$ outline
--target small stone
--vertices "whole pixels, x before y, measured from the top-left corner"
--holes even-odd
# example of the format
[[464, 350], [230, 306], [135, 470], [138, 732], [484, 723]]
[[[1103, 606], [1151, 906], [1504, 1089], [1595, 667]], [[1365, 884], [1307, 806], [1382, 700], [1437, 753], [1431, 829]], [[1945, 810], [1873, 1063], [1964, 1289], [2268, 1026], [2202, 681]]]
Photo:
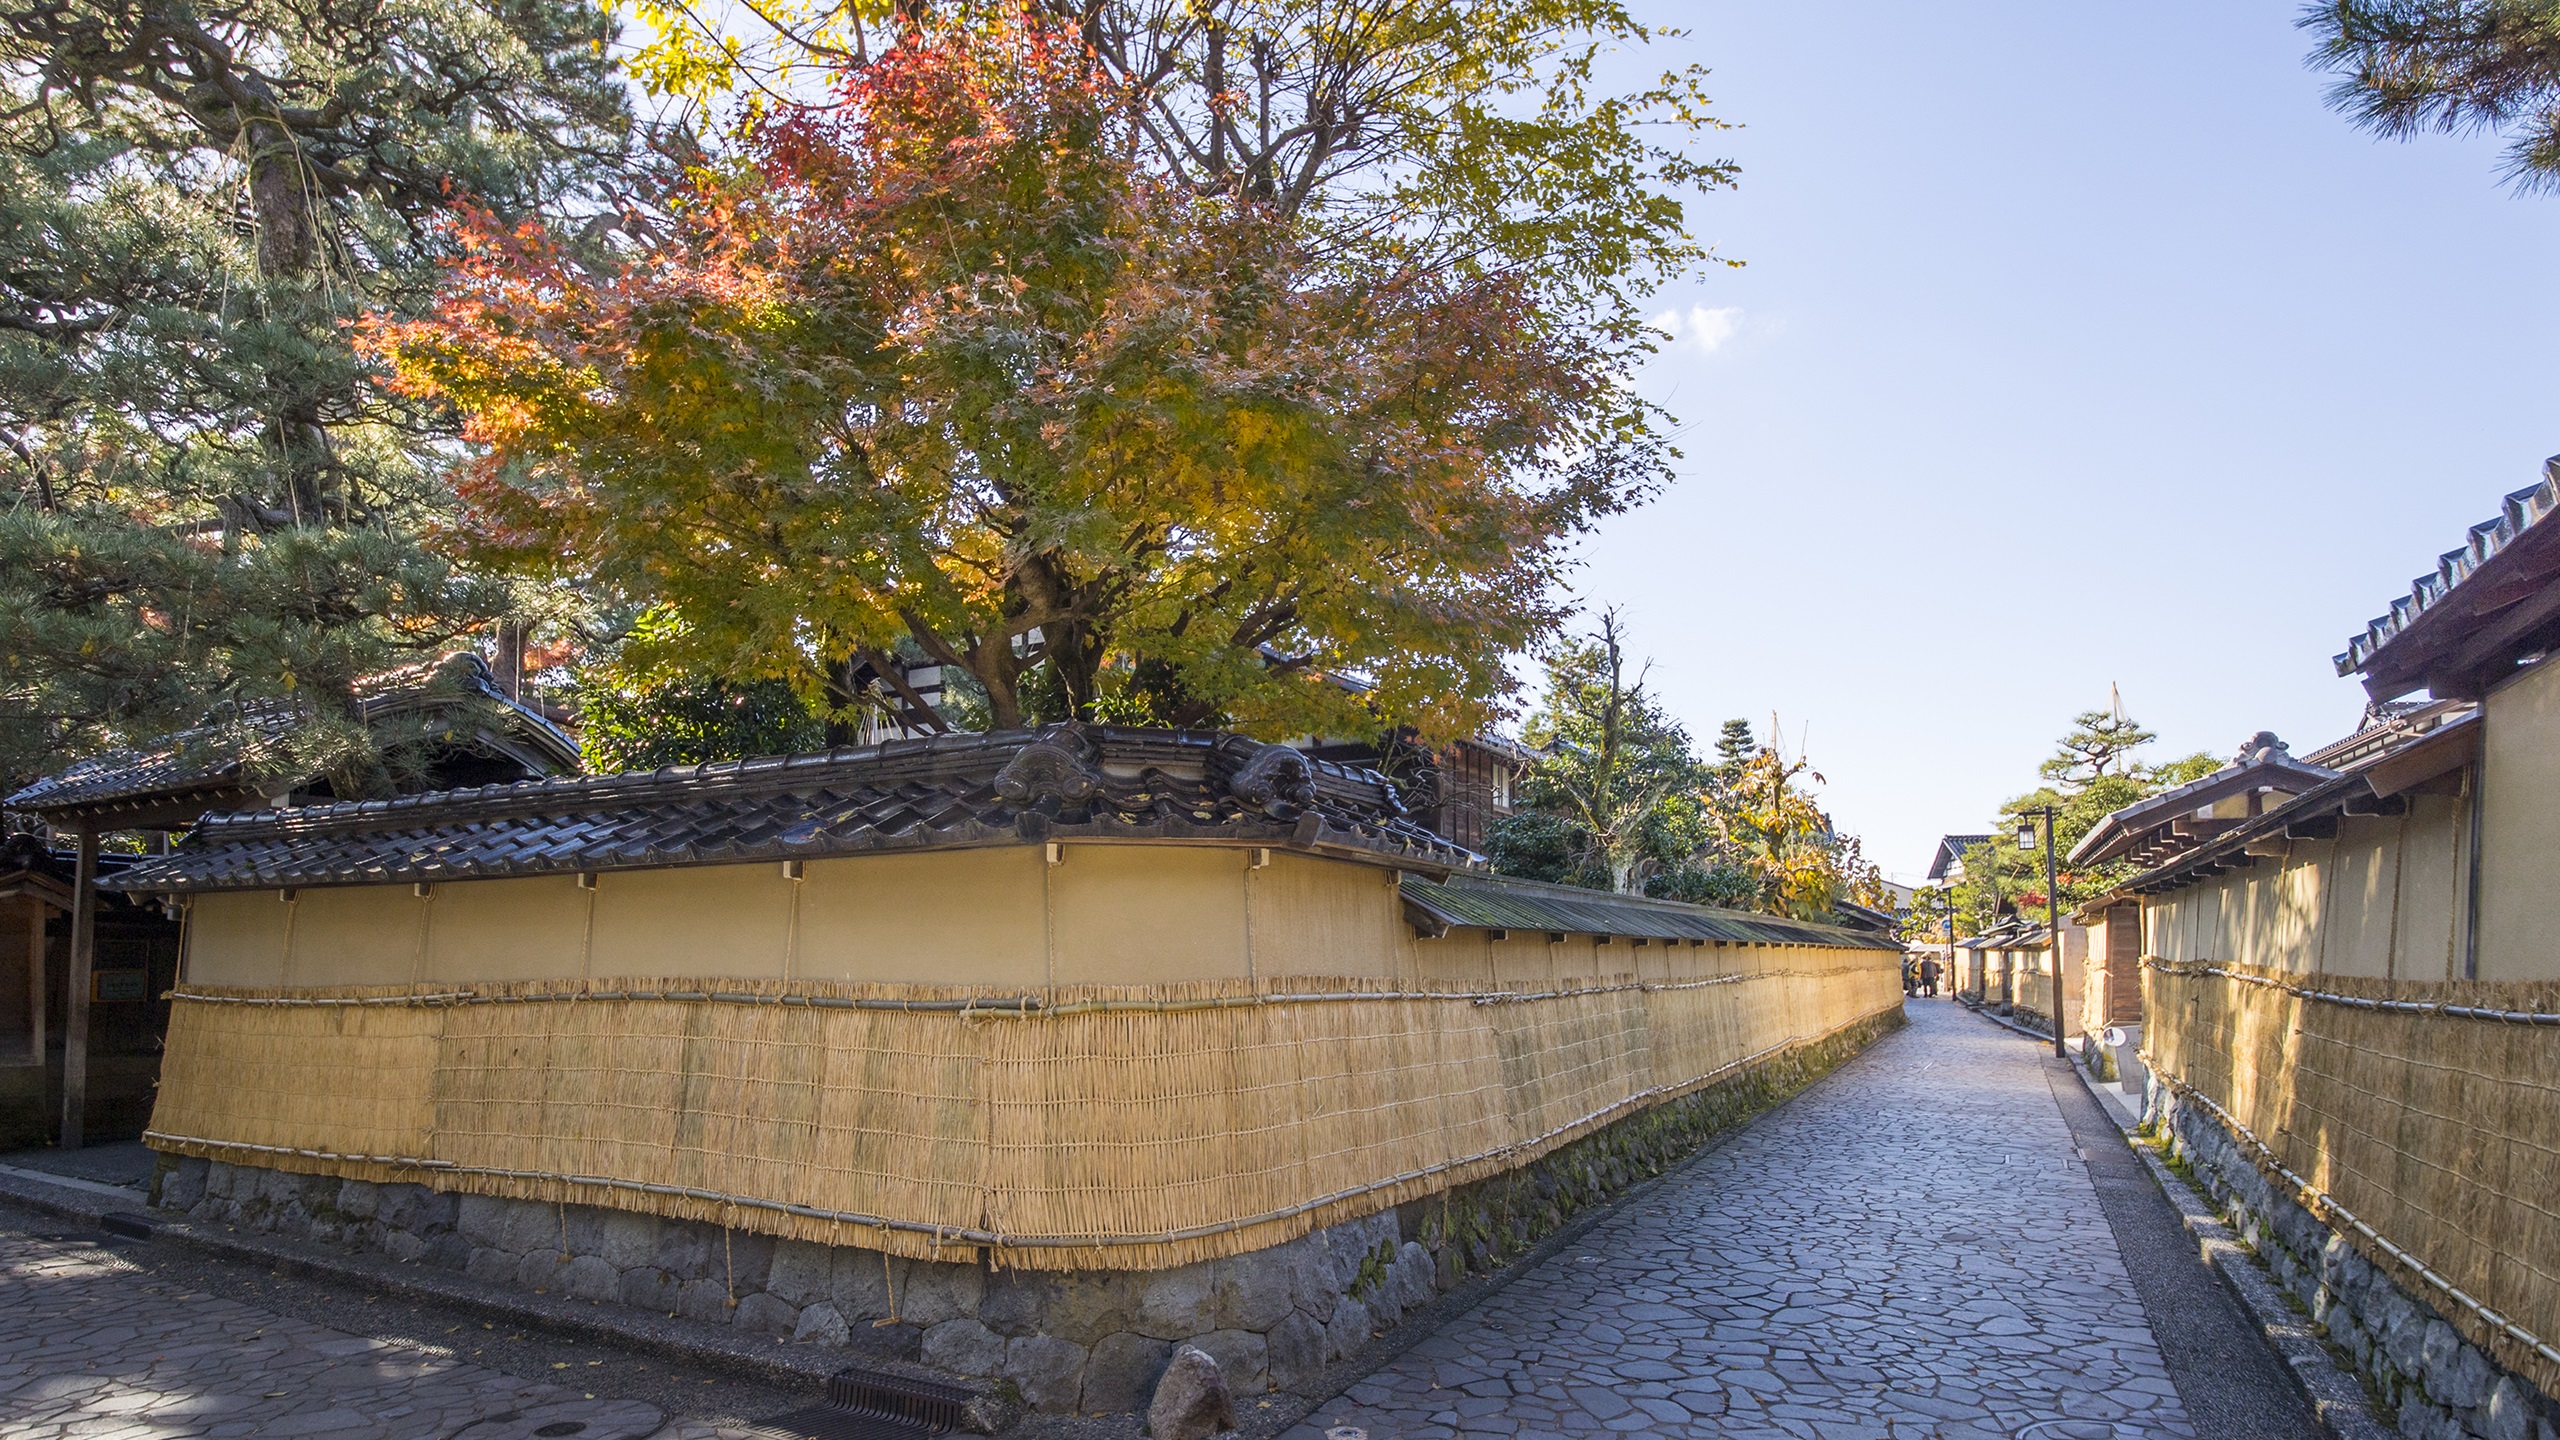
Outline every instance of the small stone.
[[471, 1279], [485, 1283], [501, 1284], [513, 1282], [521, 1257], [509, 1252], [484, 1247], [471, 1250], [463, 1272]]
[[1203, 1440], [1236, 1428], [1237, 1420], [1233, 1397], [1215, 1359], [1196, 1346], [1184, 1345], [1175, 1351], [1157, 1387], [1147, 1413], [1147, 1430], [1152, 1440]]
[[1281, 1251], [1267, 1249], [1216, 1261], [1213, 1266], [1214, 1322], [1220, 1328], [1266, 1332], [1294, 1308], [1289, 1256]]
[[1216, 1328], [1215, 1262], [1199, 1262], [1147, 1275], [1144, 1291], [1129, 1328], [1164, 1340], [1180, 1340]]
[[822, 1301], [805, 1307], [800, 1312], [790, 1339], [797, 1343], [811, 1343], [832, 1347], [842, 1347], [850, 1339], [850, 1325], [834, 1304]]
[[522, 1256], [513, 1280], [519, 1288], [554, 1293], [563, 1291], [569, 1259], [555, 1251], [547, 1250]]
[[621, 1294], [621, 1274], [602, 1258], [592, 1255], [581, 1255], [560, 1270], [559, 1291], [577, 1299], [600, 1302], [617, 1301]]
[[662, 1220], [657, 1216], [621, 1210], [590, 1210], [587, 1224], [572, 1227], [572, 1251], [597, 1256], [619, 1272], [653, 1264]]
[[1033, 1335], [1015, 1338], [1008, 1343], [1000, 1373], [1015, 1384], [1027, 1408], [1052, 1413], [1073, 1411], [1080, 1397], [1087, 1356], [1086, 1348], [1054, 1337]]
[[548, 1248], [556, 1251], [560, 1237], [558, 1221], [553, 1209], [533, 1202], [481, 1195], [467, 1195], [460, 1200], [457, 1230], [476, 1246], [513, 1252], [520, 1255]]
[[652, 1265], [625, 1271], [621, 1278], [620, 1297], [623, 1304], [660, 1314], [674, 1313], [679, 1306], [681, 1286], [669, 1273]]
[[789, 1335], [796, 1331], [799, 1309], [765, 1292], [759, 1291], [741, 1299], [735, 1313], [735, 1323], [740, 1329], [753, 1333], [777, 1336]]
[[1086, 1366], [1080, 1409], [1089, 1413], [1133, 1413], [1146, 1404], [1173, 1353], [1173, 1343], [1124, 1331], [1104, 1337], [1092, 1347]]
[[834, 1287], [834, 1259], [832, 1247], [806, 1241], [784, 1240], [775, 1247], [764, 1288], [787, 1303], [805, 1306], [817, 1301], [832, 1299]]
[[1355, 1353], [1371, 1339], [1376, 1322], [1372, 1311], [1358, 1299], [1345, 1295], [1339, 1301], [1326, 1327], [1326, 1352], [1328, 1359], [1343, 1359]]
[[996, 1374], [1004, 1362], [1007, 1342], [972, 1317], [954, 1317], [923, 1331], [921, 1357], [924, 1364], [960, 1375], [985, 1376]]
[[661, 1226], [651, 1262], [656, 1268], [666, 1271], [680, 1282], [702, 1279], [713, 1273], [712, 1265], [716, 1262], [719, 1233], [716, 1228], [689, 1221], [670, 1221]]
[[684, 1282], [680, 1288], [674, 1309], [677, 1314], [685, 1318], [719, 1324], [729, 1323], [733, 1319], [729, 1292], [724, 1282], [718, 1279], [705, 1278]]
[[928, 1328], [957, 1317], [975, 1317], [983, 1289], [984, 1273], [977, 1265], [942, 1262], [912, 1261], [905, 1264], [893, 1299], [897, 1318]]
[[1266, 1337], [1270, 1381], [1276, 1388], [1306, 1394], [1322, 1381], [1326, 1356], [1326, 1330], [1303, 1312], [1292, 1312], [1273, 1327]]
[[373, 1183], [350, 1179], [341, 1183], [335, 1206], [341, 1214], [351, 1219], [371, 1219], [377, 1215], [381, 1197], [381, 1187]]
[[1436, 1270], [1429, 1253], [1420, 1243], [1408, 1241], [1399, 1248], [1396, 1259], [1389, 1267], [1387, 1281], [1382, 1290], [1390, 1308], [1399, 1315], [1428, 1304], [1437, 1296]]
[[1108, 1336], [1131, 1329], [1144, 1292], [1146, 1276], [1128, 1272], [1086, 1272], [1055, 1277], [1040, 1330], [1093, 1347]]
[[1230, 1393], [1236, 1395], [1258, 1395], [1270, 1390], [1267, 1342], [1264, 1336], [1243, 1330], [1220, 1330], [1196, 1338], [1190, 1343], [1213, 1358], [1226, 1380]]
[[2501, 1376], [2481, 1414], [2483, 1440], [2533, 1440], [2534, 1415], [2532, 1402], [2524, 1387], [2513, 1376]]
[[993, 1331], [1012, 1337], [1049, 1333], [1045, 1321], [1049, 1301], [1058, 1289], [1057, 1277], [1037, 1272], [1010, 1270], [988, 1277], [978, 1304], [977, 1317]]

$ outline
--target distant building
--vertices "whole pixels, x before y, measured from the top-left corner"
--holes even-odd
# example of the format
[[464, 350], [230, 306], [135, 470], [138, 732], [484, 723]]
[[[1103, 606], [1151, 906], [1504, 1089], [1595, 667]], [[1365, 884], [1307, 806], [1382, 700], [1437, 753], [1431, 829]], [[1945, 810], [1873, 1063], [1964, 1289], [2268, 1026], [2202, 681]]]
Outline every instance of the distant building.
[[1942, 837], [1925, 877], [1929, 881], [1942, 883], [1951, 886], [1962, 883], [1965, 878], [1963, 859], [1965, 852], [1974, 846], [1992, 841], [1994, 837], [1988, 834], [1950, 834]]

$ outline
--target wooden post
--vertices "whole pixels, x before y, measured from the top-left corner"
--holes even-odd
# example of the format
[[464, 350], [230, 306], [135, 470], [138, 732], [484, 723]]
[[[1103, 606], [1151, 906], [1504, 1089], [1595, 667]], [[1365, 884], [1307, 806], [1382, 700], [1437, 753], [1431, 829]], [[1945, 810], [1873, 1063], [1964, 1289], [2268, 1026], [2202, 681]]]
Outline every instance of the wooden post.
[[94, 829], [79, 830], [66, 995], [63, 1076], [63, 1107], [59, 1146], [66, 1151], [83, 1148], [87, 1068], [87, 1045], [94, 956], [98, 835]]

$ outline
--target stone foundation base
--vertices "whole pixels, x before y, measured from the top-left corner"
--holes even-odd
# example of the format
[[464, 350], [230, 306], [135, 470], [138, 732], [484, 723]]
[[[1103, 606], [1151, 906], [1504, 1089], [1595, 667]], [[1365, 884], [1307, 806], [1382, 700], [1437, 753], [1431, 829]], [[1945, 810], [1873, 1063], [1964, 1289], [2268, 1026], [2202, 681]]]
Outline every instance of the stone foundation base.
[[2243, 1146], [2211, 1113], [2155, 1083], [2149, 1113], [2165, 1123], [2175, 1152], [2192, 1166], [2236, 1232], [2256, 1251], [2278, 1283], [2303, 1303], [2383, 1403], [2397, 1409], [2398, 1431], [2412, 1440], [2553, 1440], [2560, 1435], [2560, 1409], [2532, 1383], [2504, 1369], [2463, 1338], [2438, 1310], [2406, 1291], [2390, 1275], [2259, 1171]]
[[1190, 1343], [1214, 1356], [1238, 1396], [1317, 1387], [1326, 1368], [1444, 1291], [1514, 1258], [1576, 1213], [1669, 1166], [1829, 1071], [1903, 1019], [1896, 1009], [1706, 1089], [1622, 1120], [1509, 1174], [1318, 1231], [1268, 1250], [1161, 1271], [1050, 1273], [914, 1260], [619, 1210], [437, 1192], [422, 1184], [380, 1184], [164, 1155], [153, 1203], [193, 1219], [320, 1241], [464, 1274], [489, 1283], [724, 1324], [795, 1341], [887, 1354], [1010, 1385], [1026, 1407], [1049, 1412], [1127, 1412], [1142, 1409], [1177, 1344]]

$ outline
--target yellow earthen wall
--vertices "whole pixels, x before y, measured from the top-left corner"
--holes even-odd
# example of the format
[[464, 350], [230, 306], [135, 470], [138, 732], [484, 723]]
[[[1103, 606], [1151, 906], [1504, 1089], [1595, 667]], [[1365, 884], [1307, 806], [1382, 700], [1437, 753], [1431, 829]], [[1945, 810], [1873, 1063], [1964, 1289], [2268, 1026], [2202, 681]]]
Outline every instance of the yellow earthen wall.
[[2560, 978], [2560, 666], [2547, 662], [2531, 667], [2483, 701], [2481, 855], [2478, 978], [2484, 980], [2546, 980]]
[[2149, 955], [2174, 963], [2238, 964], [2296, 975], [2324, 974], [2421, 980], [2446, 980], [2450, 957], [2459, 956], [2461, 801], [2451, 795], [2420, 794], [2403, 816], [2344, 817], [2336, 840], [2293, 840], [2283, 856], [2262, 856], [2255, 865], [2148, 899], [2144, 922]]
[[1064, 983], [1147, 984], [1306, 972], [1411, 979], [1417, 959], [1391, 871], [1278, 852], [1254, 869], [1255, 851], [1238, 848], [1067, 844], [1053, 865], [1040, 845], [812, 860], [796, 882], [776, 862], [600, 873], [588, 889], [570, 875], [435, 883], [424, 897], [402, 884], [202, 895], [191, 904], [189, 980], [208, 984], [274, 986], [399, 985], [648, 976], [1036, 987]]

